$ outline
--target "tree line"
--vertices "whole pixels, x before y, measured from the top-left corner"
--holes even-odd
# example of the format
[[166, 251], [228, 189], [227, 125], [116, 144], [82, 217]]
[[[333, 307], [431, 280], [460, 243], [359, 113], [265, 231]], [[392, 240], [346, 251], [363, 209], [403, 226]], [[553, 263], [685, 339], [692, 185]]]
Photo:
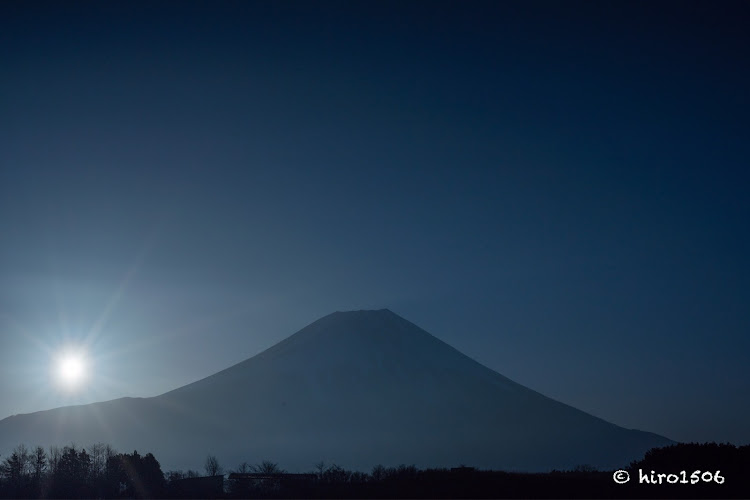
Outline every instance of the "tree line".
[[[420, 469], [411, 464], [394, 467], [375, 466], [369, 473], [348, 470], [336, 464], [317, 463], [304, 481], [295, 480], [275, 463], [266, 460], [254, 465], [245, 462], [228, 472], [228, 481], [223, 481], [224, 469], [214, 455], [205, 458], [203, 472], [174, 470], [164, 473], [154, 454], [119, 453], [107, 444], [95, 444], [85, 449], [74, 445], [48, 448], [19, 446], [0, 462], [0, 498], [99, 498], [104, 499], [143, 498], [191, 498], [201, 492], [196, 486], [206, 479], [219, 479], [219, 489], [198, 496], [221, 498], [541, 498], [572, 496], [582, 498], [610, 497], [615, 498], [750, 498], [750, 446], [737, 447], [729, 444], [691, 443], [653, 449], [626, 467], [631, 479], [623, 484], [613, 481], [613, 471], [600, 471], [584, 464], [571, 470], [537, 474], [482, 470], [463, 466], [450, 469]], [[643, 483], [639, 476], [662, 473], [677, 476], [684, 470], [687, 476], [698, 469], [698, 482], [679, 481], [674, 484]], [[714, 478], [719, 470], [722, 482], [706, 481], [706, 471]]]
[[163, 495], [166, 480], [159, 463], [151, 453], [141, 456], [136, 450], [131, 454], [116, 452], [110, 445], [98, 443], [86, 449], [73, 445], [62, 447], [53, 446], [46, 450], [40, 446], [30, 449], [20, 444], [0, 464], [0, 494], [6, 498], [147, 498]]

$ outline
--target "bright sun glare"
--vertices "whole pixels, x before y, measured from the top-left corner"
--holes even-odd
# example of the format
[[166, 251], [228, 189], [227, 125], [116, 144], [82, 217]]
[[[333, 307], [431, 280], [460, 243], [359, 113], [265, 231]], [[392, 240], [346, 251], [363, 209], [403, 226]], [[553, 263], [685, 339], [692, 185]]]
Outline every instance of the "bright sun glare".
[[74, 389], [80, 386], [85, 380], [87, 373], [87, 365], [84, 355], [77, 353], [65, 353], [58, 358], [57, 365], [57, 374], [58, 382], [63, 386], [69, 389]]

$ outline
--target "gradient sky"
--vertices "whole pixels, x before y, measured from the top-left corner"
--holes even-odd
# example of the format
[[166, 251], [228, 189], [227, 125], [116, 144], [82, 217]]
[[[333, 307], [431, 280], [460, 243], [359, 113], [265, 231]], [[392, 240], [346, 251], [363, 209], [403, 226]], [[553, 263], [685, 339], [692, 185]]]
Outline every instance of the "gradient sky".
[[[656, 432], [677, 440], [750, 442], [750, 237], [749, 160], [750, 18], [746, 2], [375, 2], [1, 2], [0, 17], [0, 416], [125, 396], [153, 396], [208, 375], [258, 353], [320, 317], [336, 310], [389, 308], [477, 360], [524, 385], [620, 425]], [[62, 393], [50, 380], [50, 359], [70, 345], [85, 345], [92, 364], [92, 380], [78, 393]]]

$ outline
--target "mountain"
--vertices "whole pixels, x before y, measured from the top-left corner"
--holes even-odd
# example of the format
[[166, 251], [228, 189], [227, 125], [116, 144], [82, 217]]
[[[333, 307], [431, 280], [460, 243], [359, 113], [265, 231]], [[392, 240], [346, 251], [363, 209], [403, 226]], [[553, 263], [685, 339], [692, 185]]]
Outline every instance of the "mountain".
[[625, 429], [544, 396], [513, 381], [475, 361], [389, 310], [336, 312], [318, 320], [260, 354], [206, 378], [153, 398], [129, 398], [13, 416], [0, 421], [0, 454], [23, 442], [30, 445], [110, 443], [121, 451], [152, 451], [165, 468], [200, 468], [207, 453], [215, 454], [226, 467], [272, 459], [289, 470], [310, 470], [316, 461], [334, 462], [351, 469], [367, 470], [380, 463], [385, 465], [414, 464], [419, 467], [469, 465], [484, 468], [533, 471], [570, 468], [583, 463], [613, 469], [641, 457], [649, 448], [673, 444], [669, 439], [650, 433]]

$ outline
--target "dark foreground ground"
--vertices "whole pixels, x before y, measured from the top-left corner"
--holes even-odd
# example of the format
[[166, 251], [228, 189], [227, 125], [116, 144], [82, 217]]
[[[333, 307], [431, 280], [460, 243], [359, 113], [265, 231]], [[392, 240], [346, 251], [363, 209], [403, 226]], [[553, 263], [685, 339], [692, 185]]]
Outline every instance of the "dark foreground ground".
[[435, 471], [419, 471], [415, 478], [375, 482], [353, 483], [313, 483], [306, 485], [233, 486], [226, 495], [230, 498], [748, 498], [747, 479], [736, 480], [731, 483], [715, 484], [690, 483], [686, 484], [645, 485], [632, 481], [622, 485], [613, 482], [613, 472], [574, 472], [547, 474], [511, 474], [489, 471], [475, 471], [458, 477], [454, 474]]
[[586, 466], [579, 466], [574, 470], [535, 474], [478, 470], [471, 467], [420, 470], [413, 466], [386, 467], [377, 466], [369, 473], [353, 472], [336, 465], [319, 464], [309, 474], [288, 474], [270, 461], [256, 465], [242, 464], [235, 470], [224, 474], [214, 456], [206, 458], [204, 475], [193, 471], [169, 471], [165, 475], [153, 454], [118, 454], [105, 445], [93, 445], [89, 451], [72, 447], [31, 450], [21, 446], [0, 463], [0, 497], [5, 498], [750, 498], [750, 446], [736, 447], [732, 445], [710, 443], [706, 444], [683, 444], [650, 450], [643, 459], [630, 464], [619, 471], [598, 471]]

